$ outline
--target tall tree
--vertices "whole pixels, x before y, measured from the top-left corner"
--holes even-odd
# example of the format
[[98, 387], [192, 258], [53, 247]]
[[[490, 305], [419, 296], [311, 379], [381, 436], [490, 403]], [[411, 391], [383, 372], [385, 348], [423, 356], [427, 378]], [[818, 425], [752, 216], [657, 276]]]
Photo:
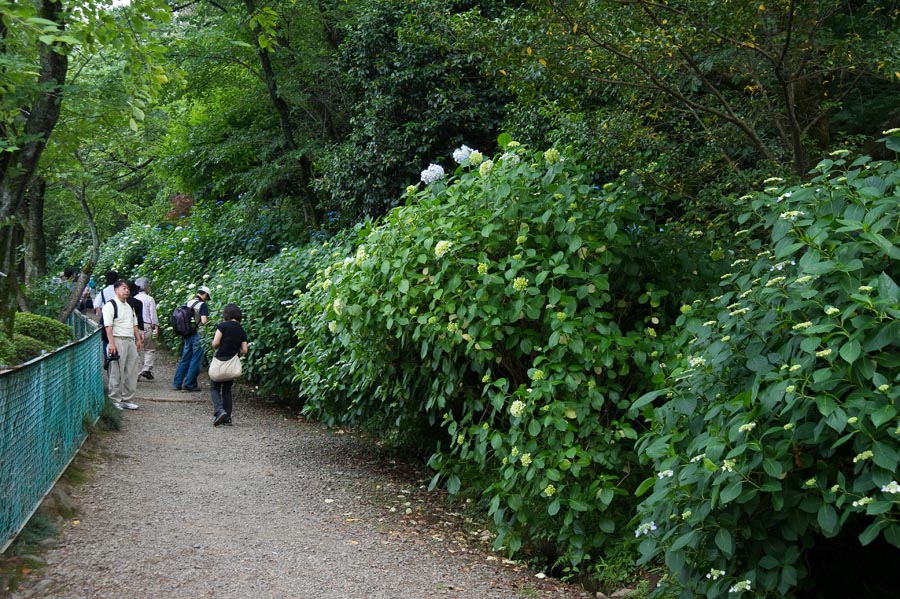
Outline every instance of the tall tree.
[[[644, 113], [644, 121], [661, 132], [679, 121], [694, 129], [695, 142], [717, 145], [732, 160], [761, 160], [789, 165], [796, 174], [804, 174], [810, 165], [810, 148], [827, 146], [831, 137], [830, 118], [846, 104], [861, 102], [858, 93], [863, 83], [875, 80], [890, 86], [900, 82], [900, 10], [895, 0], [789, 0], [770, 2], [743, 0], [715, 1], [674, 0], [663, 2], [650, 0], [541, 0], [534, 3], [535, 10], [518, 11], [491, 34], [501, 48], [495, 65], [519, 85], [546, 92], [551, 85], [565, 85], [573, 91], [565, 99], [576, 105], [614, 99], [632, 114]], [[514, 36], [504, 36], [512, 21]], [[586, 92], [579, 101], [576, 90]]]
[[[21, 3], [0, 0], [0, 85], [4, 92], [0, 98], [0, 250], [0, 328], [11, 333], [18, 285], [17, 262], [18, 240], [22, 240], [22, 220], [40, 225], [40, 219], [31, 212], [43, 210], [40, 185], [33, 185], [33, 178], [39, 167], [42, 156], [60, 117], [72, 53], [90, 56], [105, 45], [132, 49], [131, 58], [121, 76], [133, 91], [128, 102], [134, 128], [143, 114], [142, 108], [158, 83], [158, 69], [148, 53], [139, 51], [154, 21], [168, 17], [168, 10], [162, 0], [142, 0], [112, 13], [103, 0], [74, 1], [48, 0]], [[33, 202], [26, 202], [30, 189]]]

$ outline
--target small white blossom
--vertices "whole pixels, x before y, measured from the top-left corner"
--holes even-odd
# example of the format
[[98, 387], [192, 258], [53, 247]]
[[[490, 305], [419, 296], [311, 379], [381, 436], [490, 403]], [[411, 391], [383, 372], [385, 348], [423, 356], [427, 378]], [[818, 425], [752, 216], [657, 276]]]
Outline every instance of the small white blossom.
[[881, 487], [881, 491], [885, 493], [894, 494], [900, 494], [900, 484], [896, 481], [892, 480], [891, 482]]
[[642, 535], [648, 535], [652, 532], [657, 531], [657, 526], [654, 521], [650, 521], [640, 524], [639, 526], [635, 531], [635, 537], [638, 537]]
[[660, 471], [657, 475], [659, 479], [670, 478], [674, 476], [674, 471], [670, 469]]
[[744, 580], [739, 582], [729, 588], [729, 593], [739, 593], [743, 591], [749, 591], [751, 588], [751, 582], [748, 578]]
[[706, 574], [706, 578], [712, 580], [716, 580], [724, 575], [725, 573], [724, 571], [715, 569], [713, 568]]

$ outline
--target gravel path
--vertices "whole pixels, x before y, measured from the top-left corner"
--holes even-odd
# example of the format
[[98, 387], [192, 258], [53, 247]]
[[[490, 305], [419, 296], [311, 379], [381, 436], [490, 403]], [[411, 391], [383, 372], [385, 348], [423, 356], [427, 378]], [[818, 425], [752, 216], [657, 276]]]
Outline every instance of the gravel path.
[[118, 599], [283, 598], [300, 599], [541, 598], [582, 599], [590, 595], [486, 552], [477, 528], [425, 489], [404, 465], [389, 462], [358, 436], [333, 432], [291, 416], [240, 389], [235, 396], [234, 427], [212, 427], [206, 375], [199, 381], [206, 392], [193, 394], [170, 391], [173, 361], [163, 354], [153, 382], [140, 381], [136, 411], [124, 411], [122, 431], [101, 436], [88, 481], [71, 491], [80, 513], [66, 524], [55, 546], [44, 555], [48, 565], [30, 577], [13, 598]]

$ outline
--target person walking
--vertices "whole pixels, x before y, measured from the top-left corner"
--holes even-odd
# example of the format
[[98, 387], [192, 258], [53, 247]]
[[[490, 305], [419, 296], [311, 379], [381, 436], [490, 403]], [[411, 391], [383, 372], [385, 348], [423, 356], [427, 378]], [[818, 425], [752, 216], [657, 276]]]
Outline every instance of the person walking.
[[150, 280], [145, 277], [140, 277], [134, 281], [140, 290], [135, 297], [143, 304], [143, 342], [142, 367], [139, 376], [147, 380], [154, 380], [152, 372], [155, 362], [155, 339], [159, 334], [159, 324], [156, 300], [150, 294]]
[[182, 354], [177, 366], [173, 382], [173, 389], [191, 392], [198, 391], [199, 387], [197, 381], [204, 357], [200, 339], [200, 333], [201, 327], [207, 324], [209, 319], [209, 311], [207, 303], [211, 297], [209, 288], [205, 286], [200, 286], [195, 297], [188, 302], [187, 306], [194, 311], [194, 321], [197, 325], [193, 333], [184, 337], [183, 342]]
[[130, 294], [130, 283], [125, 280], [119, 280], [114, 285], [115, 296], [102, 306], [102, 316], [108, 340], [107, 353], [109, 362], [108, 373], [109, 396], [116, 408], [134, 410], [139, 408], [132, 401], [136, 390], [138, 373], [140, 368], [138, 352], [143, 348], [136, 314], [127, 301]]
[[93, 305], [94, 310], [97, 315], [100, 315], [104, 304], [115, 296], [114, 287], [115, 283], [119, 280], [118, 272], [110, 269], [105, 275], [106, 286], [99, 291], [94, 298]]
[[[229, 303], [223, 308], [223, 321], [217, 324], [214, 338], [212, 342], [215, 358], [222, 361], [228, 361], [236, 355], [246, 355], [248, 351], [247, 335], [241, 324], [242, 314], [237, 304]], [[232, 425], [232, 412], [233, 402], [232, 389], [234, 381], [211, 382], [211, 397], [213, 405], [213, 425], [218, 427], [221, 423], [227, 426]]]

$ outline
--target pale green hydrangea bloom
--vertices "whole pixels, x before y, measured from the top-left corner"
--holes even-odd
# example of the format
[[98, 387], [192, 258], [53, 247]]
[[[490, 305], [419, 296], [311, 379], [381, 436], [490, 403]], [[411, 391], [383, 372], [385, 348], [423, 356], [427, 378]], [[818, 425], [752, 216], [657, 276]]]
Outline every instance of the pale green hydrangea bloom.
[[477, 269], [478, 274], [485, 275], [488, 271], [488, 266], [487, 264], [483, 262], [478, 264]]
[[529, 466], [532, 462], [532, 458], [530, 453], [523, 453], [520, 460], [523, 467], [525, 467]]
[[517, 277], [513, 283], [513, 288], [517, 291], [521, 292], [526, 290], [528, 287], [528, 280], [524, 277]]
[[552, 484], [548, 484], [546, 488], [544, 489], [544, 493], [549, 497], [555, 494], [556, 490], [555, 486]]
[[858, 454], [854, 457], [853, 462], [856, 463], [870, 459], [874, 456], [873, 451], [867, 450]]
[[510, 409], [510, 414], [514, 417], [519, 418], [523, 415], [525, 408], [525, 404], [520, 400], [516, 400], [511, 403]]
[[443, 258], [452, 247], [452, 242], [446, 240], [442, 240], [437, 242], [435, 246], [435, 255], [437, 259]]

